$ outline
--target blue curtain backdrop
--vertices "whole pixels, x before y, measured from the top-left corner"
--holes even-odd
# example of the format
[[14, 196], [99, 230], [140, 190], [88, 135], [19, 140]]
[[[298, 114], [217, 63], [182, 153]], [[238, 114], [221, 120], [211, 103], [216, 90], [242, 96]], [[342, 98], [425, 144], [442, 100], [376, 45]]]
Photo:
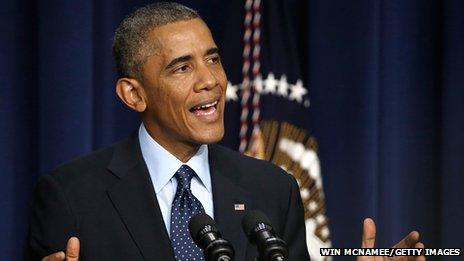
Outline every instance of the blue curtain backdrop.
[[[291, 32], [304, 38], [304, 53], [300, 53], [309, 86], [311, 105], [307, 116], [311, 123], [310, 132], [318, 141], [332, 241], [335, 247], [358, 247], [360, 240], [362, 219], [366, 216], [374, 217], [378, 225], [378, 245], [388, 247], [412, 229], [419, 229], [428, 247], [464, 247], [464, 126], [464, 2], [460, 0], [362, 0], [356, 1], [334, 0], [282, 1], [264, 1], [264, 16], [281, 15], [284, 19], [298, 21], [301, 31]], [[28, 206], [32, 189], [37, 177], [63, 162], [111, 143], [127, 135], [138, 126], [138, 118], [119, 102], [114, 93], [115, 72], [111, 57], [111, 39], [114, 30], [124, 16], [149, 1], [102, 1], [3, 0], [0, 4], [0, 160], [1, 171], [0, 194], [0, 255], [2, 260], [21, 260], [28, 223]], [[232, 27], [242, 31], [243, 5], [240, 1], [212, 1], [181, 1], [200, 11], [210, 26], [220, 47], [228, 44], [226, 32]], [[231, 70], [240, 65], [232, 58], [224, 64]]]

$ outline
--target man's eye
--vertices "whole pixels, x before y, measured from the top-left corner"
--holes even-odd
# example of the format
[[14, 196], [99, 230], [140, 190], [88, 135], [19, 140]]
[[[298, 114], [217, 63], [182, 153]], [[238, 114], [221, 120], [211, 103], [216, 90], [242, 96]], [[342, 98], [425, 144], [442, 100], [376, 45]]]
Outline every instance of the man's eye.
[[220, 57], [218, 56], [212, 56], [214, 57], [210, 57], [208, 60], [209, 63], [212, 64], [216, 64], [220, 62]]
[[176, 72], [185, 72], [189, 70], [189, 66], [188, 65], [184, 65], [180, 67], [179, 67], [174, 71]]

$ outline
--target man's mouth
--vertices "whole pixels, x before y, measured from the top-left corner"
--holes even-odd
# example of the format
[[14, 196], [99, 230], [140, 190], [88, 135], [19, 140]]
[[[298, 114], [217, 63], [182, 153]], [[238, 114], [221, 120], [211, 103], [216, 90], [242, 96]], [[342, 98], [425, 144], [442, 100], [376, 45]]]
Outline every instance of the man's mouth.
[[215, 121], [218, 119], [219, 115], [217, 108], [217, 106], [219, 102], [219, 100], [215, 100], [211, 102], [206, 102], [195, 106], [190, 109], [190, 113], [191, 112], [201, 120], [207, 122]]
[[200, 105], [195, 106], [190, 109], [190, 111], [195, 113], [196, 114], [207, 115], [211, 114], [215, 112], [217, 108], [216, 107], [218, 103], [218, 100], [211, 102], [206, 104]]

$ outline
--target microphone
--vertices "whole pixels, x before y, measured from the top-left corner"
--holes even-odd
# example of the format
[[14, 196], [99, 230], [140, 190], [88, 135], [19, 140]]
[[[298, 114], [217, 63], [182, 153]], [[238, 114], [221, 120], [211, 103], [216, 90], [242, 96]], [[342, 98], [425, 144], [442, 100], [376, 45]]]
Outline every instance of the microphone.
[[193, 240], [204, 252], [204, 256], [206, 261], [229, 261], [234, 260], [234, 250], [231, 244], [226, 240], [222, 238], [221, 234], [218, 229], [216, 224], [212, 218], [208, 215], [203, 213], [199, 213], [192, 217], [189, 221], [189, 229], [191, 236]]
[[251, 244], [256, 245], [258, 249], [259, 255], [259, 260], [264, 261], [283, 261], [287, 260], [288, 254], [288, 250], [285, 241], [277, 237], [274, 232], [273, 228], [269, 220], [266, 215], [262, 212], [257, 210], [252, 210], [247, 213], [242, 220], [242, 228]]

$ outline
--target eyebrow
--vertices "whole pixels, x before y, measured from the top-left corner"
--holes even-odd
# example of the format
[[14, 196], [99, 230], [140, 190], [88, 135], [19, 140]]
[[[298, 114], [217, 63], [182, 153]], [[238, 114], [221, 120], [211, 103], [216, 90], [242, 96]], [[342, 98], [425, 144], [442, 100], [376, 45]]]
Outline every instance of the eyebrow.
[[183, 55], [185, 56], [181, 56], [173, 59], [166, 67], [166, 69], [169, 69], [175, 66], [176, 64], [188, 61], [192, 59], [192, 56], [190, 55]]
[[[192, 55], [185, 55], [173, 59], [166, 67], [166, 69], [169, 69], [175, 66], [176, 64], [188, 61], [192, 59]], [[211, 48], [206, 51], [205, 54], [206, 55], [218, 54], [219, 53], [219, 49], [216, 47], [212, 48]]]
[[207, 50], [206, 55], [217, 54], [219, 53], [219, 49], [216, 47], [212, 48], [211, 48]]

